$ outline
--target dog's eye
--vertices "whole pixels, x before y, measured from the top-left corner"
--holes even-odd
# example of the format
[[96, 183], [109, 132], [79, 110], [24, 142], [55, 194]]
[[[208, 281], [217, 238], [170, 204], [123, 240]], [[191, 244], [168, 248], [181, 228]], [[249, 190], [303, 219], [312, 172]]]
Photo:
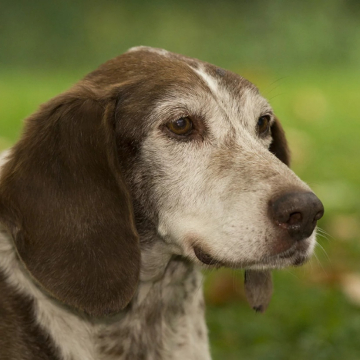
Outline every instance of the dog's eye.
[[186, 135], [190, 133], [193, 127], [193, 123], [189, 117], [183, 117], [173, 121], [172, 121], [166, 124], [167, 128], [172, 132], [178, 135]]
[[263, 136], [267, 134], [269, 130], [270, 126], [270, 116], [268, 115], [264, 115], [259, 118], [257, 124], [257, 130], [258, 134]]

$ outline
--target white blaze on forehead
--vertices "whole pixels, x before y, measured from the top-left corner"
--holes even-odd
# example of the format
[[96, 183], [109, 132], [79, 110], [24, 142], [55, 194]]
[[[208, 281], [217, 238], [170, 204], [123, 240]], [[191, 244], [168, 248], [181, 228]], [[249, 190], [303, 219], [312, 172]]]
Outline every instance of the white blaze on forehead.
[[168, 51], [163, 49], [155, 48], [144, 46], [137, 46], [135, 47], [130, 48], [127, 52], [147, 51], [150, 52], [158, 54], [158, 55], [167, 56], [169, 55], [169, 53]]
[[0, 167], [7, 161], [7, 157], [10, 155], [10, 151], [8, 150], [6, 151], [5, 151], [1, 153], [0, 154]]
[[218, 89], [218, 84], [217, 80], [210, 75], [201, 67], [197, 69], [196, 69], [189, 65], [189, 67], [199, 75], [205, 82], [213, 93], [216, 94], [219, 92]]
[[195, 73], [199, 75], [207, 85], [214, 97], [217, 102], [217, 104], [222, 110], [228, 119], [233, 115], [239, 111], [236, 111], [237, 106], [234, 101], [234, 97], [229, 93], [225, 87], [220, 85], [217, 79], [208, 74], [204, 68], [200, 66], [197, 70], [189, 65]]

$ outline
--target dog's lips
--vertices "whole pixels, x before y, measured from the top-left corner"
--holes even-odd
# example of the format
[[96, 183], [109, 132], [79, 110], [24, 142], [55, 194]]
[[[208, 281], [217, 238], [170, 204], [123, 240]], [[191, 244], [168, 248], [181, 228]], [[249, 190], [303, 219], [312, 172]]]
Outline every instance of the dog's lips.
[[265, 261], [269, 264], [274, 263], [281, 265], [281, 261], [285, 262], [284, 266], [298, 266], [302, 265], [310, 259], [310, 255], [307, 251], [308, 247], [301, 243], [295, 243], [292, 247], [287, 250], [271, 256]]
[[[247, 258], [240, 255], [239, 259], [235, 254], [240, 252], [238, 248], [231, 251], [224, 252], [213, 249], [205, 240], [193, 235], [189, 240], [191, 240], [189, 246], [190, 256], [194, 261], [194, 254], [198, 261], [205, 265], [218, 268], [223, 266], [228, 268], [239, 269], [250, 269], [255, 270], [278, 269], [290, 266], [299, 266], [304, 264], [310, 259], [312, 252], [314, 239], [305, 239], [301, 241], [294, 241], [290, 242], [283, 239], [274, 239], [270, 242], [266, 242], [267, 250], [264, 254], [257, 250], [253, 258]], [[288, 246], [278, 246], [279, 243], [284, 243]]]
[[284, 266], [299, 266], [303, 264], [308, 261], [309, 257], [306, 251], [306, 247], [296, 243], [289, 249], [280, 253], [276, 254], [266, 257], [261, 260], [257, 261], [248, 261], [236, 263], [237, 262], [228, 262], [223, 259], [221, 261], [216, 259], [210, 255], [199, 246], [194, 244], [193, 249], [194, 253], [199, 261], [206, 265], [219, 267], [223, 266], [233, 268], [239, 268], [269, 269], [280, 268]]
[[212, 257], [207, 253], [200, 247], [196, 245], [193, 248], [196, 256], [201, 262], [207, 265], [221, 265], [221, 263], [217, 260]]
[[288, 250], [275, 255], [274, 257], [281, 259], [287, 259], [292, 257], [296, 254], [297, 250], [295, 247], [293, 247]]

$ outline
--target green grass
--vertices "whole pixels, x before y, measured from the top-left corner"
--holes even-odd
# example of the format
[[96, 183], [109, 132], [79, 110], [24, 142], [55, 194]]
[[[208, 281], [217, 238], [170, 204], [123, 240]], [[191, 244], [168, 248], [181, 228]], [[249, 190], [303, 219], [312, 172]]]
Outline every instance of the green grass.
[[327, 360], [350, 359], [359, 359], [360, 345], [358, 340], [360, 335], [360, 310], [350, 305], [339, 290], [334, 287], [325, 287], [313, 284], [309, 285], [304, 277], [300, 278], [291, 273], [284, 271], [275, 275], [275, 292], [270, 307], [264, 315], [255, 313], [242, 301], [229, 303], [224, 306], [209, 306], [207, 316], [214, 359], [224, 359], [231, 360], [240, 359], [287, 360], [322, 359]]
[[[286, 130], [293, 154], [293, 170], [310, 185], [325, 204], [325, 216], [320, 222], [320, 227], [329, 234], [319, 238], [320, 245], [316, 251], [316, 258], [302, 268], [275, 272], [275, 292], [268, 311], [264, 315], [255, 314], [246, 304], [242, 291], [242, 281], [237, 273], [230, 275], [234, 284], [231, 297], [215, 287], [216, 282], [225, 282], [230, 273], [210, 273], [206, 282], [208, 308], [207, 315], [214, 360], [247, 358], [259, 360], [348, 359], [360, 359], [360, 297], [351, 302], [344, 291], [346, 274], [359, 275], [360, 243], [360, 163], [358, 159], [360, 152], [360, 122], [358, 118], [360, 71], [321, 69], [279, 75], [254, 69], [242, 69], [235, 66], [233, 70], [245, 75], [259, 86], [262, 93], [269, 99]], [[72, 74], [2, 71], [0, 87], [0, 149], [4, 149], [16, 141], [20, 133], [23, 119], [37, 109], [38, 105], [69, 87], [81, 77], [81, 73]], [[360, 288], [355, 282], [351, 288]]]
[[58, 73], [54, 71], [50, 73], [33, 71], [28, 73], [20, 70], [0, 70], [0, 97], [1, 101], [0, 114], [0, 149], [15, 141], [20, 135], [23, 120], [37, 109], [41, 103], [45, 102], [54, 96], [68, 88], [80, 78], [82, 74], [73, 75]]

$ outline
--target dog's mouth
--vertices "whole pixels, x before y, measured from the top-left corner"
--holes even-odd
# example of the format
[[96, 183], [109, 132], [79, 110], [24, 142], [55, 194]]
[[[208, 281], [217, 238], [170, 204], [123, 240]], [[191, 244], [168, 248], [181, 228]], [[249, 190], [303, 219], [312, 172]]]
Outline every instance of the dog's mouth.
[[301, 243], [296, 242], [291, 248], [285, 251], [275, 255], [273, 255], [269, 257], [269, 261], [291, 261], [290, 265], [293, 266], [298, 266], [302, 265], [309, 260], [308, 247], [309, 246], [304, 243], [305, 242]]
[[271, 256], [265, 257], [258, 261], [235, 262], [223, 260], [218, 260], [213, 257], [203, 250], [200, 246], [196, 245], [193, 247], [194, 253], [199, 261], [206, 265], [211, 266], [219, 267], [223, 266], [233, 268], [280, 268], [284, 266], [299, 266], [303, 264], [308, 261], [309, 257], [306, 251], [305, 252], [301, 245], [299, 248], [295, 243], [291, 248], [283, 252]]
[[287, 260], [291, 260], [291, 266], [300, 266], [307, 262], [309, 259], [309, 257], [305, 254], [300, 252], [294, 251], [288, 254], [282, 254], [278, 255], [278, 258], [281, 259]]
[[216, 265], [220, 266], [222, 265], [220, 261], [217, 260], [212, 257], [207, 253], [200, 247], [198, 246], [194, 246], [194, 252], [196, 256], [203, 264], [210, 265]]

